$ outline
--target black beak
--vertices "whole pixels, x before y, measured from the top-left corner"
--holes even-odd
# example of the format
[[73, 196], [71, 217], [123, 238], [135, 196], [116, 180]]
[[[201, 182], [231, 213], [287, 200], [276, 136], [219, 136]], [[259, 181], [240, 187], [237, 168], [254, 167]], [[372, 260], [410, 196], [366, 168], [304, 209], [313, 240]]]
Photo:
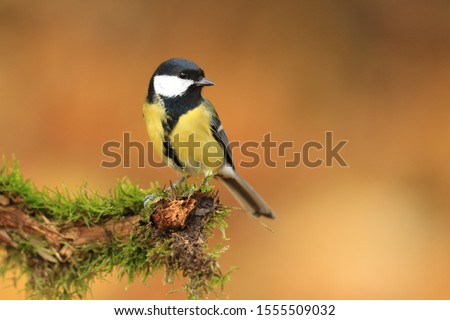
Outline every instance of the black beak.
[[203, 77], [203, 78], [199, 79], [201, 80], [195, 81], [195, 84], [198, 86], [210, 86], [214, 85], [214, 82], [208, 79]]

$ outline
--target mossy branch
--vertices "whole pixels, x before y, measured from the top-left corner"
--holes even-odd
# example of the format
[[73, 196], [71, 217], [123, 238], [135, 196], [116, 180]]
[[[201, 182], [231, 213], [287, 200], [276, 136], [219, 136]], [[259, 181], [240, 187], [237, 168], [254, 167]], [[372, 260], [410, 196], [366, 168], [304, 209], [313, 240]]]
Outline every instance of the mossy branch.
[[[209, 252], [206, 242], [217, 228], [225, 238], [226, 220], [229, 210], [220, 204], [217, 194], [210, 186], [203, 184], [199, 187], [184, 183], [168, 192], [156, 187], [145, 190], [125, 179], [119, 181], [109, 195], [103, 195], [87, 190], [86, 184], [72, 195], [66, 190], [36, 189], [30, 182], [23, 179], [18, 164], [11, 166], [4, 163], [0, 170], [0, 271], [3, 275], [10, 270], [16, 279], [24, 274], [27, 278], [26, 291], [29, 298], [65, 299], [85, 297], [93, 280], [117, 270], [120, 278], [127, 276], [131, 284], [138, 276], [144, 281], [160, 270], [165, 269], [165, 281], [171, 284], [176, 276], [183, 277], [183, 288], [190, 299], [203, 298], [223, 285], [229, 279], [229, 273], [222, 273], [217, 260], [220, 253], [227, 248], [220, 246]], [[152, 204], [144, 208], [143, 197], [152, 192], [156, 197]]]

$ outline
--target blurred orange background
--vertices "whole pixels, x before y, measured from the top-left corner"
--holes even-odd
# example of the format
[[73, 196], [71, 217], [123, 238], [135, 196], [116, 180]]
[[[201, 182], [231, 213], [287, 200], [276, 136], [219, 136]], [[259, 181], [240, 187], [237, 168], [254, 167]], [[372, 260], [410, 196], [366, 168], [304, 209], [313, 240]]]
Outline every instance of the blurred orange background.
[[[1, 0], [0, 5], [0, 137], [0, 154], [18, 157], [25, 176], [39, 186], [67, 186], [72, 189], [88, 180], [90, 188], [106, 192], [120, 177], [127, 176], [147, 187], [151, 180], [166, 184], [178, 176], [169, 168], [137, 168], [136, 152], [130, 168], [102, 169], [102, 145], [109, 140], [121, 141], [123, 132], [131, 132], [132, 139], [145, 143], [147, 138], [141, 108], [146, 95], [149, 78], [160, 62], [172, 57], [183, 57], [196, 61], [217, 85], [203, 92], [215, 104], [231, 140], [258, 141], [269, 131], [276, 141], [293, 141], [299, 152], [305, 142], [313, 140], [324, 142], [325, 131], [333, 131], [335, 140], [350, 140], [340, 153], [351, 167], [312, 168], [301, 166], [294, 168], [260, 166], [256, 168], [238, 170], [267, 200], [278, 215], [275, 221], [264, 220], [275, 232], [270, 232], [240, 211], [234, 211], [229, 220], [229, 249], [220, 260], [223, 270], [238, 266], [224, 290], [227, 299], [450, 299], [450, 289], [450, 6], [448, 1], [252, 1], [38, 1]], [[162, 285], [162, 275], [143, 284], [138, 281], [125, 290], [126, 280], [119, 282], [114, 274], [94, 284], [90, 297], [97, 299], [176, 299], [185, 297], [181, 293], [167, 294], [170, 287]], [[13, 287], [7, 276], [0, 284], [0, 299], [25, 298], [24, 292]], [[222, 202], [236, 207], [236, 201], [220, 186]], [[236, 152], [236, 163], [243, 158]]]

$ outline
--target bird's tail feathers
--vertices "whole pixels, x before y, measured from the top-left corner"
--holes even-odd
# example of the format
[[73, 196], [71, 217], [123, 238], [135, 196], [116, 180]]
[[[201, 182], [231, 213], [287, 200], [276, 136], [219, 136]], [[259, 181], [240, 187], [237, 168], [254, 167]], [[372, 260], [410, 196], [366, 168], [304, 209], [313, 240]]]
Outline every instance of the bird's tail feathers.
[[234, 169], [228, 168], [226, 175], [221, 175], [215, 176], [220, 179], [241, 205], [243, 209], [250, 213], [256, 217], [263, 216], [274, 219], [275, 215], [271, 209], [262, 197], [242, 178], [238, 174]]

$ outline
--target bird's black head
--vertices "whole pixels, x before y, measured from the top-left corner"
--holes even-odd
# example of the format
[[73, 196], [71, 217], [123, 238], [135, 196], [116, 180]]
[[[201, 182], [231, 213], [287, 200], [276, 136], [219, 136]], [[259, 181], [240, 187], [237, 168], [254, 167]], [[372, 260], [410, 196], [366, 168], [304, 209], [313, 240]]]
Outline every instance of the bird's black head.
[[206, 78], [205, 78], [203, 70], [195, 63], [189, 60], [178, 58], [173, 58], [161, 63], [152, 76], [149, 87], [149, 99], [156, 95], [162, 98], [174, 98], [190, 94], [200, 95], [202, 87], [215, 84]]

